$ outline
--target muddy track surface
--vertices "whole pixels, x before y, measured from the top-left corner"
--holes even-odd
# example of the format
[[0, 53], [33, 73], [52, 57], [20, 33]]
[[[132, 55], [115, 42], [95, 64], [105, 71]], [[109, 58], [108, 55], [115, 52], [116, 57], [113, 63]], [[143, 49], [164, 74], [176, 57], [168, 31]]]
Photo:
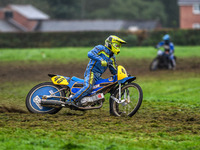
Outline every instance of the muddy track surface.
[[[103, 134], [105, 132], [117, 134], [116, 133], [122, 134], [120, 133], [125, 132], [143, 132], [151, 134], [157, 132], [166, 132], [171, 135], [183, 134], [184, 133], [189, 134], [200, 135], [200, 129], [199, 127], [200, 123], [200, 115], [197, 109], [192, 110], [192, 111], [188, 109], [186, 110], [178, 108], [172, 108], [168, 107], [168, 111], [156, 108], [149, 107], [150, 104], [148, 102], [144, 102], [144, 107], [141, 108], [138, 113], [131, 118], [122, 118], [111, 116], [107, 110], [100, 110], [81, 112], [68, 112], [63, 110], [57, 114], [53, 115], [43, 114], [31, 114], [27, 112], [23, 112], [19, 110], [13, 110], [13, 108], [5, 108], [8, 110], [5, 112], [0, 114], [0, 126], [3, 127], [20, 128], [29, 129], [33, 129], [38, 127], [42, 129], [49, 130], [59, 130], [62, 128], [63, 131], [68, 131], [76, 129], [77, 132], [81, 132], [84, 130], [90, 131], [95, 130], [95, 133]], [[118, 125], [123, 126], [120, 129]]]
[[[53, 115], [31, 114], [25, 109], [15, 108], [17, 107], [0, 106], [0, 126], [3, 127], [23, 128], [27, 129], [40, 127], [46, 130], [56, 129], [57, 130], [74, 130], [76, 127], [77, 133], [80, 129], [80, 133], [84, 129], [88, 129], [88, 125], [95, 129], [95, 132], [100, 133], [108, 132], [111, 133], [115, 133], [119, 132], [119, 134], [129, 131], [150, 133], [155, 132], [167, 132], [170, 134], [180, 134], [185, 133], [200, 135], [200, 117], [199, 108], [183, 109], [181, 107], [167, 104], [167, 106], [160, 105], [152, 106], [152, 103], [144, 101], [142, 106], [138, 113], [132, 118], [122, 118], [110, 116], [109, 109], [102, 109], [93, 111], [81, 112], [71, 112], [71, 110], [63, 109], [57, 114]], [[33, 63], [29, 64], [17, 63], [19, 64], [10, 64], [0, 63], [0, 73], [1, 85], [5, 82], [35, 81], [50, 81], [47, 75], [49, 73], [58, 74], [71, 77], [72, 76], [76, 76], [82, 78], [87, 64], [87, 61], [82, 63], [58, 64], [42, 64], [42, 65]], [[134, 60], [118, 61], [118, 63], [124, 66], [130, 74], [137, 76], [159, 76], [165, 74], [165, 76], [173, 72], [176, 72], [180, 74], [191, 72], [199, 76], [200, 72], [200, 60], [196, 58], [194, 59], [179, 59], [177, 65], [177, 69], [173, 71], [166, 70], [153, 72], [149, 71], [149, 65], [152, 60]], [[105, 77], [110, 76], [110, 73], [107, 71], [104, 76]], [[120, 130], [116, 124], [124, 127], [120, 129]], [[74, 120], [76, 120], [76, 124], [74, 124]], [[48, 122], [52, 122], [47, 125]]]
[[[54, 63], [48, 64], [42, 64], [32, 63], [27, 65], [24, 63], [13, 64], [9, 64], [1, 63], [0, 66], [0, 76], [1, 82], [12, 81], [19, 81], [23, 80], [36, 81], [45, 81], [49, 80], [47, 74], [52, 73], [70, 77], [75, 76], [80, 77], [78, 78], [83, 78], [84, 73], [88, 62], [78, 62], [80, 63], [59, 64], [52, 64]], [[117, 64], [121, 64], [125, 67], [129, 74], [136, 76], [146, 76], [144, 75], [153, 76], [163, 74], [163, 71], [166, 73], [172, 72], [173, 71], [166, 71], [166, 70], [153, 72], [149, 71], [149, 66], [152, 60], [148, 60], [144, 59], [145, 60], [128, 60], [118, 61]], [[199, 74], [200, 72], [200, 59], [198, 58], [188, 58], [186, 59], [178, 59], [177, 65], [177, 69], [173, 72], [183, 72], [185, 73], [189, 72], [193, 72]], [[110, 75], [109, 71], [106, 71], [103, 76], [104, 77], [109, 77]]]

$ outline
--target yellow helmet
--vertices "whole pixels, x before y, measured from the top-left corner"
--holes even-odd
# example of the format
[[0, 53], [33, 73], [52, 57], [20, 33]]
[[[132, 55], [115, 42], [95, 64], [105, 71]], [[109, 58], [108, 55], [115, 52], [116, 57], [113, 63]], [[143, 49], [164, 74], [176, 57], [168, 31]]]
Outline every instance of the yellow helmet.
[[120, 53], [121, 44], [126, 44], [126, 42], [118, 37], [114, 35], [110, 35], [105, 41], [105, 47], [106, 47], [110, 50], [115, 54], [116, 54], [116, 55]]

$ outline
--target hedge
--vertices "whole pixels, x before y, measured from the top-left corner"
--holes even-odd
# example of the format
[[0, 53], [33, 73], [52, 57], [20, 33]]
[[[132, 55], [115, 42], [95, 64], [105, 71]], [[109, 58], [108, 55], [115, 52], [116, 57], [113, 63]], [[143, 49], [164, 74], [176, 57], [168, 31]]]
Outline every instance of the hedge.
[[163, 35], [168, 34], [170, 35], [171, 39], [172, 42], [176, 45], [184, 45], [182, 46], [188, 45], [192, 46], [193, 45], [200, 45], [200, 30], [192, 30], [194, 29], [188, 30], [175, 29], [173, 30], [166, 30], [154, 31], [146, 33], [147, 34], [145, 39], [143, 40], [141, 45], [145, 46], [146, 45], [155, 45], [158, 41], [162, 40]]
[[33, 47], [56, 47], [75, 46], [93, 46], [97, 44], [103, 44], [105, 40], [105, 38], [111, 34], [116, 34], [120, 36], [121, 37], [127, 37], [129, 41], [130, 37], [131, 36], [127, 33], [123, 32], [115, 33], [117, 32], [54, 32], [48, 33], [34, 32], [28, 33], [24, 32], [22, 33], [0, 33], [0, 47], [3, 48], [7, 47], [14, 48]]
[[170, 34], [172, 40], [175, 45], [200, 45], [200, 30], [182, 30], [178, 29], [176, 30], [170, 30], [148, 31], [140, 31], [133, 33], [128, 32], [124, 31], [118, 32], [54, 32], [48, 33], [36, 32], [8, 33], [0, 33], [0, 48], [20, 48], [43, 47], [64, 47], [87, 46], [93, 46], [99, 44], [104, 44], [105, 39], [110, 35], [116, 35], [127, 41], [128, 44], [125, 46], [153, 46], [157, 44], [158, 42], [162, 40], [162, 36], [167, 33]]

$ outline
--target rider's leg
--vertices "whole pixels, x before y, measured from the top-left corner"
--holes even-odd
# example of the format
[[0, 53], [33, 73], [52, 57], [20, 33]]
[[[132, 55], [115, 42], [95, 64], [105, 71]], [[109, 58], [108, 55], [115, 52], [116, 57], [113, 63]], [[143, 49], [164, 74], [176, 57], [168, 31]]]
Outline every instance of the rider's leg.
[[68, 100], [68, 102], [71, 101], [69, 102], [74, 101], [78, 101], [89, 94], [93, 89], [93, 85], [95, 81], [93, 72], [89, 72], [91, 73], [88, 73], [85, 77], [84, 85], [83, 88], [82, 88], [72, 97]]
[[173, 69], [177, 68], [176, 67], [176, 63], [173, 53], [171, 56], [170, 54], [170, 59], [172, 66]]

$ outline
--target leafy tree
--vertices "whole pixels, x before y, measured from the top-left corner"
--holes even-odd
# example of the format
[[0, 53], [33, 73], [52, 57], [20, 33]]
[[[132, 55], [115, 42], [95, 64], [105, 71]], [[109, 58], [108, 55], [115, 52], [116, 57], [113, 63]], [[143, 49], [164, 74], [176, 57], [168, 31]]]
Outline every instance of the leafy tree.
[[85, 18], [88, 19], [112, 19], [109, 13], [111, 13], [110, 9], [110, 5], [116, 0], [100, 0], [102, 1], [96, 0], [83, 0], [87, 5], [85, 7]]
[[85, 0], [87, 3], [86, 11], [86, 15], [85, 18], [90, 19], [90, 18], [107, 19], [115, 19], [134, 20], [147, 20], [145, 19], [151, 20], [149, 19], [154, 20], [156, 19], [161, 21], [162, 22], [166, 22], [166, 16], [164, 12], [164, 7], [162, 3], [158, 0], [152, 1], [142, 0], [100, 0], [102, 1], [96, 0], [91, 1], [89, 0]]
[[[164, 17], [165, 15], [163, 11], [163, 4], [158, 1], [152, 2], [137, 0], [127, 0], [125, 4], [124, 1], [125, 0], [118, 0], [113, 3], [111, 7], [111, 9], [117, 17], [117, 14], [120, 18], [133, 19], [141, 20], [148, 19], [155, 19], [160, 18], [158, 19], [164, 20]], [[119, 8], [120, 5], [120, 9], [115, 9], [118, 8]], [[159, 10], [159, 14], [158, 12]]]
[[53, 18], [60, 19], [75, 19], [80, 18], [80, 16], [81, 0], [46, 0], [48, 3], [50, 8], [50, 12], [49, 13]]
[[166, 27], [178, 27], [179, 25], [179, 8], [176, 0], [161, 0], [161, 1], [165, 7], [164, 6], [165, 13], [167, 16], [167, 22], [165, 24]]

